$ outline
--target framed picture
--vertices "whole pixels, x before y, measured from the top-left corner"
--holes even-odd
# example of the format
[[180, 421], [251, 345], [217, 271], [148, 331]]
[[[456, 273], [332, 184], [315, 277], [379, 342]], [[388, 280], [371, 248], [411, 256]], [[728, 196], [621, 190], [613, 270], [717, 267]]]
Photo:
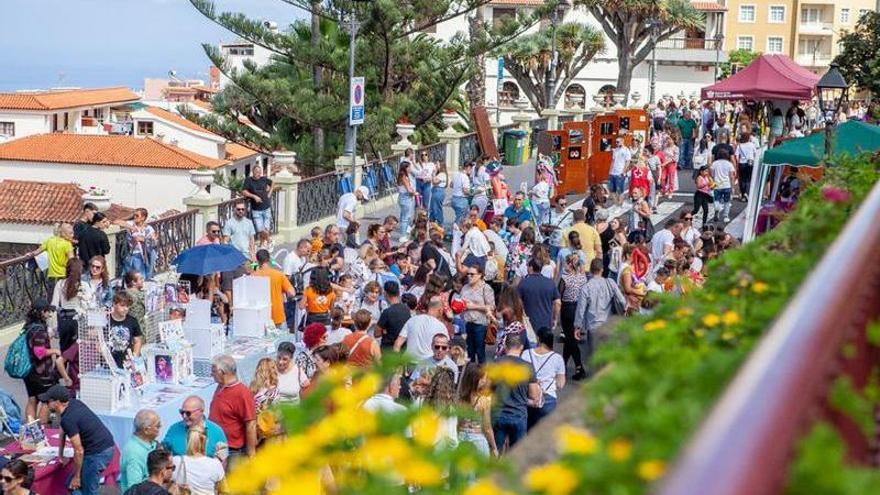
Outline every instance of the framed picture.
[[169, 355], [154, 355], [155, 369], [155, 375], [157, 383], [173, 383], [174, 381], [173, 357]]
[[21, 429], [20, 442], [22, 446], [28, 445], [27, 446], [35, 449], [46, 441], [45, 433], [41, 425], [39, 420], [35, 420], [35, 421], [22, 425]]
[[164, 297], [166, 304], [174, 303], [178, 303], [178, 293], [177, 286], [173, 284], [165, 284], [164, 289]]
[[159, 332], [160, 342], [178, 342], [184, 339], [184, 333], [181, 319], [172, 319], [172, 320], [164, 321], [159, 323]]
[[611, 149], [611, 144], [610, 139], [604, 138], [603, 137], [600, 141], [599, 146], [599, 150], [603, 152], [612, 150]]
[[621, 117], [620, 119], [619, 128], [629, 130], [630, 128], [630, 118], [628, 117]]

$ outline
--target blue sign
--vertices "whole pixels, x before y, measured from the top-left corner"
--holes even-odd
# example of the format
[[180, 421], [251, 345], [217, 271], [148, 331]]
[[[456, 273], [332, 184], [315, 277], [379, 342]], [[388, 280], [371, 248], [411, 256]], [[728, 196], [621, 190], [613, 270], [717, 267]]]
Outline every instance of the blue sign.
[[364, 109], [364, 77], [352, 77], [350, 84], [350, 99], [349, 124], [353, 126], [363, 124], [365, 112]]
[[501, 87], [504, 75], [504, 67], [505, 69], [504, 59], [500, 56], [497, 61], [497, 83], [499, 87]]

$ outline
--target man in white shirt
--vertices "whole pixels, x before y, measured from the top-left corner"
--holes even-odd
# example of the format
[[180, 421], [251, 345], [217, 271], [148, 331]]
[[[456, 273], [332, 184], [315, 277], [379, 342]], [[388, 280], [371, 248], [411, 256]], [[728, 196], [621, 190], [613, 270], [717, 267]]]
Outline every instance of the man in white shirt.
[[651, 241], [651, 260], [653, 264], [661, 263], [664, 258], [673, 251], [675, 238], [679, 235], [683, 227], [681, 220], [673, 219], [667, 220], [663, 229], [655, 233]]
[[453, 372], [454, 380], [458, 384], [459, 374], [459, 370], [457, 365], [449, 356], [449, 350], [450, 346], [448, 334], [436, 334], [432, 340], [432, 348], [433, 352], [432, 356], [420, 362], [415, 371], [412, 378], [417, 379], [421, 374], [438, 367], [446, 368]]
[[432, 341], [434, 336], [440, 334], [448, 336], [447, 329], [440, 319], [443, 309], [442, 301], [433, 298], [428, 304], [427, 313], [414, 316], [408, 320], [401, 330], [393, 346], [394, 351], [399, 352], [405, 343], [408, 351], [406, 352], [420, 361], [433, 357]]
[[344, 194], [339, 198], [337, 206], [336, 224], [340, 231], [345, 232], [350, 222], [355, 221], [355, 213], [359, 201], [368, 201], [370, 197], [370, 190], [365, 186], [360, 186], [353, 192]]
[[406, 411], [406, 407], [395, 400], [399, 397], [401, 376], [399, 373], [394, 373], [388, 378], [386, 383], [381, 392], [374, 395], [365, 401], [362, 406], [364, 410], [376, 413], [394, 413]]
[[625, 186], [624, 172], [632, 157], [631, 151], [624, 144], [623, 138], [617, 138], [615, 142], [615, 146], [612, 152], [612, 161], [609, 176], [609, 187], [612, 200], [618, 205], [622, 204]]
[[730, 222], [729, 213], [731, 205], [731, 189], [736, 180], [736, 171], [734, 166], [730, 159], [730, 153], [725, 148], [718, 151], [717, 158], [712, 164], [710, 168], [715, 186], [713, 193], [715, 203], [715, 221], [719, 220], [718, 212], [723, 212], [723, 222]]
[[488, 241], [494, 244], [495, 254], [505, 260], [506, 260], [509, 252], [507, 245], [504, 241], [499, 233], [504, 229], [504, 222], [503, 218], [498, 218], [493, 220], [489, 226], [483, 233]]

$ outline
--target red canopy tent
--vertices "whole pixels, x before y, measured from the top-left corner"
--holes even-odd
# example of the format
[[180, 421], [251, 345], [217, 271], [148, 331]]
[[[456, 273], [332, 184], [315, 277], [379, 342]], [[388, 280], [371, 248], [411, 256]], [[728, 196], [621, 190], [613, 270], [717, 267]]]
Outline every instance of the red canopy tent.
[[749, 65], [732, 76], [702, 89], [701, 93], [703, 100], [750, 100], [754, 101], [771, 100], [807, 100], [811, 99], [820, 76], [811, 72], [797, 64], [785, 55], [775, 54], [766, 54], [761, 56]]

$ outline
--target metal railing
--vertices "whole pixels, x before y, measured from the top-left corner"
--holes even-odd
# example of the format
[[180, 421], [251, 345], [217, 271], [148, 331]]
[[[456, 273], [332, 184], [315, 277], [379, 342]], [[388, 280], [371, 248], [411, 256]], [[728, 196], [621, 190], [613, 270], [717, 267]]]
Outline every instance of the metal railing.
[[[196, 236], [195, 221], [198, 210], [193, 209], [153, 221], [149, 223], [155, 230], [159, 237], [155, 244], [156, 258], [153, 273], [160, 273], [169, 269], [171, 263], [177, 255], [194, 245]], [[115, 249], [116, 253], [116, 276], [121, 277], [124, 271], [125, 261], [130, 252], [127, 233], [123, 230], [116, 235]]]
[[47, 295], [46, 274], [39, 269], [33, 257], [27, 256], [21, 256], [0, 262], [0, 327], [4, 327], [23, 320], [35, 299], [42, 297], [48, 299]]
[[574, 121], [574, 115], [561, 115], [558, 117], [558, 121], [560, 124]]
[[[217, 217], [222, 229], [225, 225], [226, 221], [233, 216], [233, 207], [237, 202], [242, 201], [245, 203], [247, 210], [246, 216], [251, 219], [251, 210], [249, 201], [241, 196], [237, 196], [219, 204]], [[272, 194], [271, 199], [271, 208], [272, 212], [271, 219], [271, 233], [275, 235], [278, 231], [279, 195], [279, 191], [275, 190]]]
[[873, 443], [852, 420], [829, 407], [829, 394], [833, 380], [840, 376], [850, 377], [854, 390], [862, 390], [868, 381], [872, 366], [878, 362], [878, 348], [868, 343], [867, 326], [880, 316], [880, 266], [876, 262], [880, 249], [880, 224], [876, 220], [880, 212], [880, 185], [877, 185], [852, 218], [739, 371], [698, 431], [660, 488], [659, 495], [735, 494], [768, 495], [783, 492], [786, 471], [797, 442], [813, 420], [824, 418], [835, 424], [848, 448], [848, 460], [866, 465], [871, 459], [871, 447]]
[[460, 167], [466, 163], [477, 159], [481, 153], [478, 137], [476, 132], [472, 132], [462, 136], [460, 140], [459, 159], [459, 165]]
[[303, 225], [331, 216], [335, 213], [338, 200], [341, 195], [339, 184], [340, 175], [336, 172], [328, 173], [308, 178], [299, 183], [298, 188], [296, 209], [297, 225]]
[[721, 48], [721, 40], [718, 40], [710, 38], [685, 38], [669, 38], [657, 43], [656, 48], [661, 49], [699, 50], [713, 50]]
[[421, 152], [427, 152], [429, 160], [435, 163], [440, 162], [446, 162], [446, 156], [447, 146], [445, 142], [440, 142], [421, 147], [418, 151], [419, 156]]

